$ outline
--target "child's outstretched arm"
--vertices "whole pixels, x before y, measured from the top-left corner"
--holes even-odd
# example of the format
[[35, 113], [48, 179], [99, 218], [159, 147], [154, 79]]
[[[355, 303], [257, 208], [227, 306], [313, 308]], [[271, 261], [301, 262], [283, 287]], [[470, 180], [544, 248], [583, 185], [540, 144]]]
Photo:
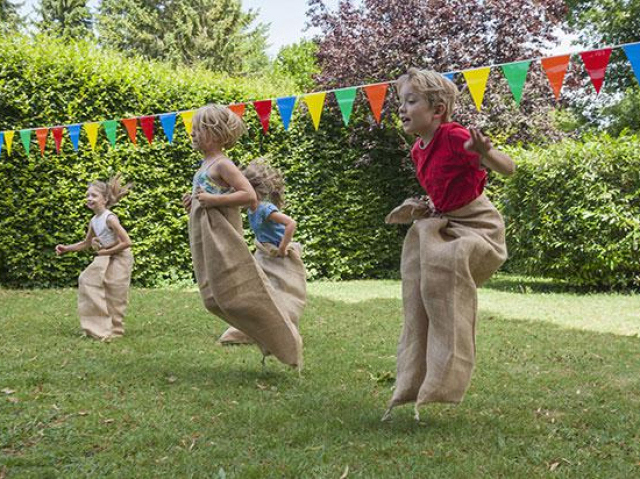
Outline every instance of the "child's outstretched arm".
[[464, 144], [464, 148], [469, 151], [475, 152], [481, 156], [481, 163], [492, 170], [504, 175], [509, 176], [515, 172], [516, 168], [515, 162], [506, 154], [496, 149], [492, 146], [491, 141], [478, 130], [470, 127], [469, 131], [471, 136], [469, 140]]
[[87, 234], [84, 240], [77, 243], [71, 245], [67, 245], [59, 244], [55, 247], [55, 251], [57, 255], [61, 255], [66, 253], [71, 252], [81, 251], [90, 247], [92, 243], [92, 240], [95, 236], [90, 224], [88, 228]]
[[248, 206], [255, 203], [257, 200], [256, 194], [252, 186], [242, 173], [231, 160], [226, 159], [220, 161], [218, 168], [218, 172], [222, 180], [235, 190], [231, 193], [227, 194], [213, 194], [202, 192], [196, 193], [196, 197], [201, 204], [205, 207], [240, 206]]
[[282, 213], [278, 212], [272, 212], [268, 217], [269, 220], [285, 225], [285, 230], [284, 235], [279, 247], [278, 255], [282, 257], [286, 255], [287, 248], [292, 240], [297, 224], [292, 218]]
[[107, 219], [107, 224], [116, 235], [117, 241], [110, 245], [98, 250], [97, 254], [101, 256], [109, 255], [113, 255], [131, 246], [131, 241], [129, 236], [125, 229], [124, 229], [115, 215], [109, 215]]

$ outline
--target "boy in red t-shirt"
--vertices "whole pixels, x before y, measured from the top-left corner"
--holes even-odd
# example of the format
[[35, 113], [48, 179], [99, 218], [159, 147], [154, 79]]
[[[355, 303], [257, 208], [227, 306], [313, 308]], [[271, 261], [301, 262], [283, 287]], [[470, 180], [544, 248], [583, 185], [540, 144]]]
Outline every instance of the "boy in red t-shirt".
[[477, 311], [477, 287], [494, 273], [507, 258], [503, 218], [483, 193], [488, 169], [508, 176], [515, 171], [515, 165], [509, 156], [493, 148], [490, 141], [475, 129], [468, 130], [451, 120], [457, 93], [457, 87], [440, 73], [411, 69], [397, 80], [396, 84], [400, 101], [399, 116], [405, 132], [418, 136], [411, 152], [418, 180], [428, 196], [422, 200], [408, 200], [387, 217], [387, 223], [413, 222], [404, 241], [401, 268], [403, 293], [404, 325], [398, 347], [396, 387], [383, 420], [389, 418], [393, 406], [415, 401], [415, 417], [419, 419], [418, 408], [425, 403], [434, 402], [459, 403], [467, 390], [475, 362], [475, 326]]

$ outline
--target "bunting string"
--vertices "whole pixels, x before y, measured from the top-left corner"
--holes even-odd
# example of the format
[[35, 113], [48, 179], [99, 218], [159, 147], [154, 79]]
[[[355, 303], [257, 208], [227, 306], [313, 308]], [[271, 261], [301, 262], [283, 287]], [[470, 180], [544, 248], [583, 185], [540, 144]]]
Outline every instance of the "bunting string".
[[[640, 80], [640, 42], [631, 42], [595, 49], [520, 60], [461, 70], [441, 73], [452, 81], [456, 74], [462, 73], [477, 110], [481, 111], [484, 96], [491, 71], [500, 68], [508, 84], [516, 104], [520, 105], [530, 65], [539, 61], [557, 101], [560, 97], [565, 76], [572, 57], [580, 56], [597, 95], [602, 90], [612, 50], [623, 49], [636, 79]], [[118, 124], [125, 128], [129, 139], [134, 145], [138, 145], [137, 132], [139, 126], [149, 145], [154, 141], [157, 119], [168, 143], [172, 145], [178, 116], [180, 116], [186, 132], [191, 135], [192, 120], [195, 110], [191, 109], [126, 118], [101, 121], [89, 121], [83, 123], [0, 131], [0, 156], [5, 152], [10, 156], [15, 149], [13, 141], [16, 130], [26, 155], [30, 155], [34, 132], [42, 157], [45, 153], [49, 131], [53, 137], [56, 153], [60, 153], [64, 140], [64, 131], [66, 130], [74, 150], [79, 151], [81, 131], [85, 133], [91, 150], [96, 150], [99, 132], [102, 127], [111, 146], [116, 147], [117, 130]], [[285, 131], [289, 129], [294, 111], [301, 100], [305, 103], [315, 130], [319, 129], [327, 94], [332, 93], [337, 101], [344, 125], [348, 127], [358, 90], [363, 91], [375, 121], [380, 124], [382, 111], [389, 87], [396, 81], [387, 81], [339, 88], [293, 96], [245, 101], [228, 105], [233, 112], [242, 118], [248, 105], [252, 105], [259, 119], [264, 134], [268, 133], [274, 101]]]

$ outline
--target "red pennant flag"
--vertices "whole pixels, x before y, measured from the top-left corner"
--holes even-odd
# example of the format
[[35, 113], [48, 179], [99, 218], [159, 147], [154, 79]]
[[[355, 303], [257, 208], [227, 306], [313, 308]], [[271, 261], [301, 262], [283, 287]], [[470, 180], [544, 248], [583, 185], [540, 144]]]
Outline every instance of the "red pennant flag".
[[255, 108], [257, 112], [265, 134], [267, 133], [269, 126], [270, 116], [272, 108], [272, 101], [270, 100], [254, 101], [253, 103]]
[[599, 93], [605, 78], [605, 74], [609, 61], [612, 50], [611, 48], [601, 49], [602, 50], [589, 51], [580, 53], [582, 59], [597, 93]]
[[555, 57], [543, 58], [541, 61], [542, 66], [546, 73], [555, 95], [556, 100], [559, 100], [560, 92], [567, 69], [570, 58], [570, 55], [564, 55]]
[[381, 117], [381, 113], [385, 98], [388, 84], [384, 83], [384, 84], [369, 85], [364, 87], [365, 92], [369, 101], [371, 109], [377, 122], [380, 123]]
[[45, 152], [47, 138], [49, 129], [47, 128], [40, 128], [35, 130], [36, 135], [39, 145], [42, 157], [44, 154], [44, 150]]
[[139, 118], [141, 127], [150, 145], [151, 144], [154, 136], [154, 124], [155, 116], [143, 116]]
[[130, 118], [128, 119], [123, 119], [121, 120], [125, 127], [128, 133], [129, 137], [134, 144], [137, 145], [136, 137], [137, 129], [137, 118]]
[[233, 104], [228, 106], [228, 108], [238, 116], [241, 118], [243, 117], [245, 111], [246, 105], [245, 103], [242, 103], [238, 104]]
[[52, 128], [52, 134], [54, 138], [55, 145], [56, 151], [59, 155], [60, 151], [62, 142], [63, 133], [64, 131], [64, 127], [56, 127]]

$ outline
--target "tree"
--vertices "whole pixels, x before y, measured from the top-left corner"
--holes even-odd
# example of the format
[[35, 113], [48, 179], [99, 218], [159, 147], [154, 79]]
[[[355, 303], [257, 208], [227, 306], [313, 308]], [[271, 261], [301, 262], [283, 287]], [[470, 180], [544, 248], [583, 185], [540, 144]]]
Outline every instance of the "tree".
[[320, 74], [320, 70], [317, 64], [316, 57], [318, 49], [316, 43], [307, 39], [300, 42], [282, 47], [273, 63], [274, 73], [286, 76], [292, 79], [300, 90], [304, 92], [311, 90], [315, 84], [314, 75]]
[[24, 4], [15, 2], [8, 0], [0, 0], [0, 32], [4, 32], [17, 29], [18, 27], [22, 25], [22, 19], [19, 13], [19, 8]]
[[[357, 4], [352, 0], [340, 0], [337, 11], [330, 11], [322, 0], [310, 0], [309, 17], [311, 26], [319, 28], [322, 32], [318, 38], [318, 61], [322, 72], [317, 79], [326, 87], [348, 86], [395, 79], [412, 66], [444, 72], [461, 70], [541, 56], [543, 49], [555, 41], [555, 28], [562, 23], [565, 11], [564, 0], [362, 0]], [[483, 113], [477, 114], [471, 100], [461, 102], [456, 117], [459, 121], [487, 127], [506, 136], [508, 141], [533, 141], [542, 133], [553, 138], [556, 133], [549, 120], [550, 92], [543, 74], [538, 65], [532, 65], [521, 107], [515, 107], [506, 84], [500, 73], [494, 69], [485, 97]]]
[[123, 51], [141, 55], [147, 58], [167, 60], [177, 64], [202, 65], [214, 71], [222, 71], [234, 74], [244, 74], [259, 71], [269, 65], [266, 53], [266, 32], [268, 27], [263, 24], [252, 26], [258, 14], [253, 11], [243, 12], [240, 0], [102, 0], [98, 20], [98, 30], [101, 43]]
[[40, 31], [58, 36], [62, 36], [70, 38], [85, 38], [92, 35], [92, 26], [93, 22], [92, 15], [87, 6], [87, 0], [40, 0], [40, 6], [36, 9], [41, 19], [36, 25]]

